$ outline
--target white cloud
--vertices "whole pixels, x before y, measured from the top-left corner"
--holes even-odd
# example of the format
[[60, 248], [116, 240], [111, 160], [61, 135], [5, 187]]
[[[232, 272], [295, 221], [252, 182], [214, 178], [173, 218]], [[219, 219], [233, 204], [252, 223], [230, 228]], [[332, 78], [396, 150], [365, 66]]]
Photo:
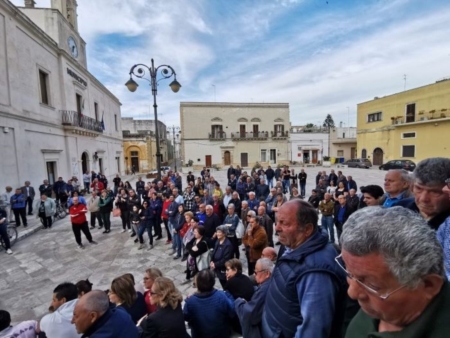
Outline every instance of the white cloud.
[[[214, 83], [218, 101], [247, 102], [289, 102], [291, 106], [291, 120], [293, 124], [312, 122], [316, 123], [330, 113], [336, 122], [347, 121], [347, 105], [351, 109], [354, 126], [356, 103], [403, 90], [403, 74], [407, 74], [407, 88], [424, 85], [450, 74], [450, 47], [449, 6], [442, 6], [435, 11], [419, 7], [419, 0], [382, 0], [359, 2], [352, 8], [342, 9], [343, 2], [329, 1], [329, 5], [317, 4], [317, 9], [298, 18], [288, 15], [293, 11], [300, 12], [313, 2], [290, 0], [260, 1], [212, 2], [208, 0], [78, 0], [79, 27], [81, 34], [88, 44], [89, 68], [123, 103], [122, 112], [124, 116], [150, 116], [152, 100], [149, 88], [141, 81], [137, 93], [129, 94], [123, 84], [127, 81], [129, 69], [135, 63], [149, 63], [152, 57], [157, 64], [166, 63], [174, 67], [183, 86], [179, 93], [173, 94], [168, 87], [170, 80], [160, 82], [158, 97], [159, 111], [167, 125], [179, 124], [179, 101], [214, 101]], [[128, 35], [130, 43], [105, 45], [100, 43], [107, 34]], [[49, 0], [37, 0], [37, 6], [49, 6]], [[23, 6], [21, 0], [12, 1]]]

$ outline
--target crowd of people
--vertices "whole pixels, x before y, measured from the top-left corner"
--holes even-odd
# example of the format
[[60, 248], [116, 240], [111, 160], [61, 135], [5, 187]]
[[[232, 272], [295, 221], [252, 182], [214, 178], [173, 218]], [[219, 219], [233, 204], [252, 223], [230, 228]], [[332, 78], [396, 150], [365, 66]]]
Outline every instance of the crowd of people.
[[[61, 284], [55, 288], [49, 313], [38, 322], [25, 322], [12, 326], [8, 311], [0, 311], [0, 336], [21, 331], [22, 337], [119, 337], [188, 337], [187, 325], [192, 337], [229, 337], [232, 332], [250, 337], [446, 337], [450, 329], [450, 288], [447, 280], [450, 275], [450, 158], [433, 158], [420, 161], [413, 174], [403, 170], [391, 170], [385, 173], [384, 187], [367, 184], [359, 188], [351, 176], [344, 176], [341, 171], [319, 172], [308, 201], [304, 200], [307, 175], [303, 169], [297, 174], [286, 166], [277, 169], [258, 167], [248, 173], [239, 168], [230, 167], [227, 172], [227, 185], [224, 190], [205, 167], [197, 178], [191, 173], [187, 174], [185, 190], [178, 173], [170, 172], [159, 181], [144, 182], [139, 178], [134, 189], [118, 180], [117, 189], [109, 192], [105, 189], [83, 204], [78, 196], [73, 196], [69, 210], [77, 243], [82, 248], [81, 231], [91, 244], [97, 244], [90, 234], [86, 214], [91, 211], [91, 228], [95, 226], [95, 219], [109, 233], [111, 212], [122, 218], [122, 232], [128, 231], [140, 249], [145, 248], [144, 233], [148, 234], [149, 248], [165, 234], [174, 260], [179, 259], [185, 262], [185, 279], [181, 284], [191, 284], [197, 291], [184, 300], [173, 279], [164, 277], [158, 266], [146, 270], [142, 282], [136, 283], [132, 274], [115, 277], [108, 291], [93, 290], [89, 281]], [[7, 218], [0, 215], [2, 225]], [[217, 279], [221, 288], [214, 287]]]

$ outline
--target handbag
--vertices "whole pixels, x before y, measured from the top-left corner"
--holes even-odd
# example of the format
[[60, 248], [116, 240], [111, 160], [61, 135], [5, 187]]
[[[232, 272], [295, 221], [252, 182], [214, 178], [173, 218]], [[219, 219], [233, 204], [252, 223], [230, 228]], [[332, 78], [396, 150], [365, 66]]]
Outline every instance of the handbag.
[[196, 262], [198, 271], [204, 270], [205, 269], [209, 269], [212, 256], [211, 250], [210, 250], [206, 241], [204, 241], [207, 247], [207, 251], [202, 254], [196, 258]]
[[187, 232], [189, 230], [190, 226], [186, 221], [183, 226], [180, 230], [179, 233], [181, 238], [183, 238]]
[[121, 210], [120, 208], [116, 208], [114, 209], [113, 210], [113, 217], [120, 217], [121, 215]]
[[237, 238], [240, 239], [244, 236], [245, 230], [242, 220], [239, 220], [239, 222], [237, 226], [235, 231], [236, 235]]

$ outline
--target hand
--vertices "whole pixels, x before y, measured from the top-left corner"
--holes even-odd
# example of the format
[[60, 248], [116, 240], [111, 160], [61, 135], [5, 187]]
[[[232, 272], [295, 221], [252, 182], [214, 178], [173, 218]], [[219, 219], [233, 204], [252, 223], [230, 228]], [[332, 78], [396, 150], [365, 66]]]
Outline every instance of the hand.
[[197, 250], [198, 252], [198, 250], [197, 246], [195, 246], [191, 249], [196, 252]]

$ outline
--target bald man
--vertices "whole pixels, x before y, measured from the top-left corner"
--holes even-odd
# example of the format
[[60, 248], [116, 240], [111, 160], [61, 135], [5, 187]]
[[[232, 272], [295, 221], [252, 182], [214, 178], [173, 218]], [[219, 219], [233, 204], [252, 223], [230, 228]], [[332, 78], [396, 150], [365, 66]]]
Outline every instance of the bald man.
[[117, 337], [138, 338], [138, 331], [130, 316], [126, 311], [119, 307], [109, 309], [109, 299], [105, 292], [98, 290], [94, 290], [83, 295], [74, 308], [72, 322], [75, 326], [78, 333], [83, 334], [83, 337], [98, 338], [110, 338]]
[[261, 258], [266, 258], [270, 260], [275, 263], [276, 263], [277, 259], [277, 254], [276, 250], [272, 247], [267, 247], [263, 249], [262, 253]]

